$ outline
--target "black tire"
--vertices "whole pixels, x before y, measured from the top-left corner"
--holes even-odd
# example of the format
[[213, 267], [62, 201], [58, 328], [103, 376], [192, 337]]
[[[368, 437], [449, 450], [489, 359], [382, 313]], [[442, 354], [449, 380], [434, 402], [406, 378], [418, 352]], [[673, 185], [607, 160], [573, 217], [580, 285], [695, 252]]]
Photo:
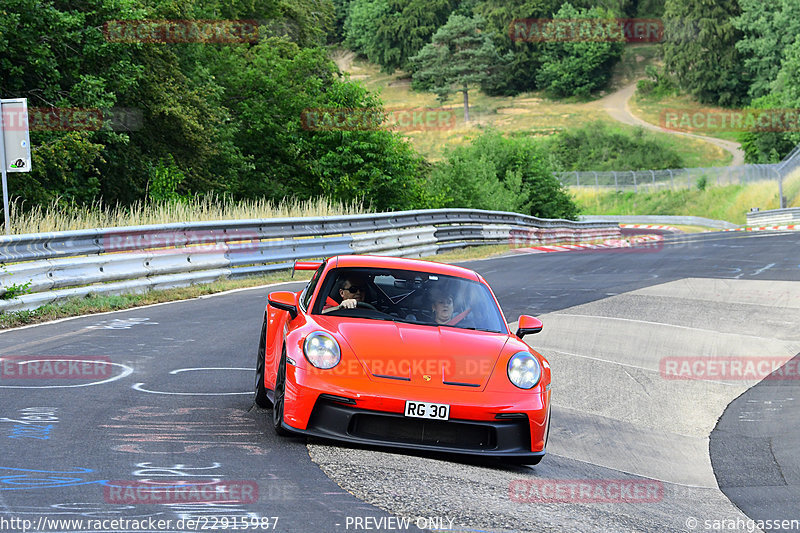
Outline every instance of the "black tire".
[[280, 436], [285, 436], [290, 434], [282, 426], [284, 413], [285, 393], [286, 367], [286, 353], [284, 346], [276, 378], [272, 415], [272, 424], [276, 434]]
[[266, 338], [266, 330], [267, 324], [266, 315], [262, 327], [257, 356], [254, 395], [254, 404], [261, 408], [268, 408], [272, 406], [272, 402], [268, 399], [267, 390], [264, 384], [265, 362]]

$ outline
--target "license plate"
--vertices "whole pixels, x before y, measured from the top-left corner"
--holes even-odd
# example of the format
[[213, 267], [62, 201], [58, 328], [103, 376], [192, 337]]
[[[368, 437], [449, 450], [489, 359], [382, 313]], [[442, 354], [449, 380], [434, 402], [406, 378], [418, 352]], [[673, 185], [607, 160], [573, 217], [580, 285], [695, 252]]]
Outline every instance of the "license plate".
[[446, 404], [441, 404], [422, 402], [406, 401], [404, 415], [408, 417], [424, 418], [428, 419], [445, 420], [449, 420], [449, 412], [450, 406]]

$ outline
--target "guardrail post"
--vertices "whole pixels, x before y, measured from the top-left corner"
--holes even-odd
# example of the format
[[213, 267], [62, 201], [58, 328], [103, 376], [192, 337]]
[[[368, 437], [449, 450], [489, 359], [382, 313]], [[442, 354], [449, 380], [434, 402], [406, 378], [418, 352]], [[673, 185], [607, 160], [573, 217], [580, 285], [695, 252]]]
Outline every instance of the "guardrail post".
[[614, 176], [615, 187], [615, 191], [618, 191], [619, 189], [617, 175], [616, 171], [612, 171]]
[[655, 189], [656, 182], [655, 181], [655, 174], [653, 170], [650, 170], [652, 176], [652, 180], [653, 188]]
[[690, 169], [684, 168], [685, 171], [686, 169], [687, 175], [687, 189], [691, 190], [691, 174]]
[[634, 191], [636, 193], [638, 193], [638, 191], [636, 177], [635, 171], [631, 171], [632, 175], [633, 175]]
[[593, 171], [595, 177], [595, 181], [596, 191], [599, 191], [599, 186], [598, 175], [596, 171]]
[[674, 184], [673, 171], [670, 169], [668, 169], [668, 171], [670, 175], [670, 189], [673, 190], [674, 190]]
[[577, 184], [576, 186], [580, 186], [580, 177], [578, 172], [577, 171], [575, 172], [576, 176], [576, 180]]

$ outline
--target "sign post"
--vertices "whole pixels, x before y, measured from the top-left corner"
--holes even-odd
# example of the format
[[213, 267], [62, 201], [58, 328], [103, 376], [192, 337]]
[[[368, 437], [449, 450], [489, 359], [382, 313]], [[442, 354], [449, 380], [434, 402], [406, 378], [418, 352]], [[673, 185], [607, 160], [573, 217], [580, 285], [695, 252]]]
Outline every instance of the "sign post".
[[23, 98], [16, 99], [0, 99], [0, 162], [2, 177], [3, 199], [5, 233], [9, 235], [11, 230], [7, 178], [7, 172], [31, 172], [31, 157], [27, 103], [27, 99]]

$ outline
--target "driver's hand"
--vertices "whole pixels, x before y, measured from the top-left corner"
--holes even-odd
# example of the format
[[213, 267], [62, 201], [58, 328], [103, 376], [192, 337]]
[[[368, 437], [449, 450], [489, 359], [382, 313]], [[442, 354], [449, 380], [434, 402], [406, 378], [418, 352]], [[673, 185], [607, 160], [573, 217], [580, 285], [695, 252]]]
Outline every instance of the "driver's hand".
[[346, 299], [341, 302], [341, 303], [339, 307], [341, 308], [348, 309], [353, 309], [357, 307], [357, 303], [358, 303], [356, 299]]

